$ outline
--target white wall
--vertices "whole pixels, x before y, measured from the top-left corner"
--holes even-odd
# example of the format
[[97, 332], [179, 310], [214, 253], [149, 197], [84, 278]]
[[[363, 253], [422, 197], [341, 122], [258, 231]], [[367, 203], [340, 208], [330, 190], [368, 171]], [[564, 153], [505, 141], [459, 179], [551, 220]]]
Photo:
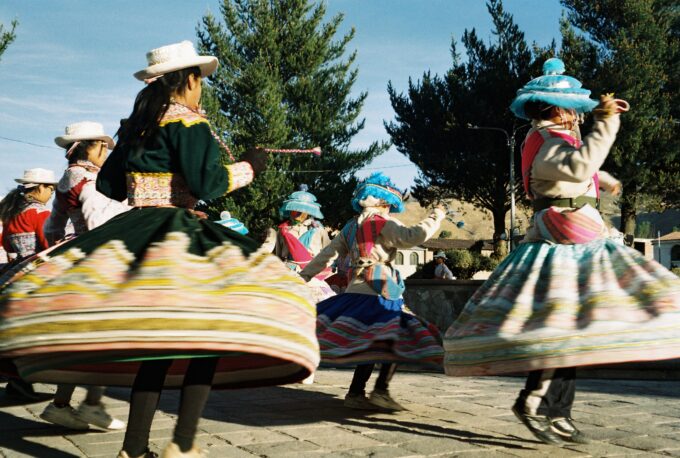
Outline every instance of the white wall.
[[[426, 261], [426, 250], [422, 248], [415, 248], [411, 249], [399, 249], [397, 253], [397, 257], [393, 263], [393, 265], [400, 273], [404, 279], [416, 272], [419, 264], [423, 265]], [[400, 263], [402, 258], [403, 255], [403, 263]]]

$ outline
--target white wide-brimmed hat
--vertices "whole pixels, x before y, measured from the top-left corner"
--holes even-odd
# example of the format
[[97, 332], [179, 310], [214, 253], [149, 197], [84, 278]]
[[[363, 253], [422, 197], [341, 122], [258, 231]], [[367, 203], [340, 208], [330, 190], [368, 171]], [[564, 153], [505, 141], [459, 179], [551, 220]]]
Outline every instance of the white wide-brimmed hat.
[[85, 121], [71, 124], [65, 127], [65, 135], [57, 136], [54, 140], [59, 147], [65, 148], [69, 145], [77, 141], [92, 140], [98, 140], [105, 141], [109, 149], [113, 149], [115, 143], [113, 139], [105, 133], [102, 124], [95, 122]]
[[433, 258], [440, 258], [447, 259], [447, 257], [444, 251], [440, 251], [436, 253]]
[[56, 185], [58, 182], [53, 171], [47, 169], [39, 168], [32, 168], [24, 171], [23, 177], [15, 179], [16, 182], [24, 185], [51, 184]]
[[200, 68], [202, 77], [210, 75], [215, 71], [218, 65], [218, 61], [216, 57], [212, 56], [199, 56], [190, 41], [185, 40], [181, 42], [153, 49], [146, 54], [148, 65], [145, 69], [139, 71], [134, 74], [135, 78], [142, 80], [158, 77], [171, 72], [196, 66]]

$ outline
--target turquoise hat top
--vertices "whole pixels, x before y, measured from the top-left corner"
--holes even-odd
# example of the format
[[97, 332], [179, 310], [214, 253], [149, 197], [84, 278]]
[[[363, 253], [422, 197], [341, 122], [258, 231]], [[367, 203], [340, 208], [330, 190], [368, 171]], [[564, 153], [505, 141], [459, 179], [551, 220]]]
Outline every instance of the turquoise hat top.
[[550, 105], [568, 109], [573, 109], [578, 113], [587, 113], [597, 106], [598, 102], [590, 98], [591, 91], [583, 88], [581, 82], [570, 76], [564, 75], [565, 69], [564, 62], [558, 58], [549, 58], [543, 65], [543, 75], [533, 79], [517, 91], [517, 95], [510, 107], [511, 111], [518, 117], [525, 119], [530, 119], [524, 110], [524, 105], [528, 102], [543, 102]]
[[403, 196], [403, 191], [396, 187], [389, 177], [381, 172], [375, 172], [358, 184], [354, 192], [352, 202], [352, 206], [355, 211], [361, 212], [365, 205], [361, 203], [370, 197], [377, 199], [385, 204], [390, 206], [390, 213], [400, 213], [404, 211]]
[[220, 220], [216, 221], [216, 223], [220, 224], [242, 235], [245, 235], [249, 233], [249, 231], [242, 222], [235, 218], [231, 218], [230, 212], [226, 211], [222, 211], [220, 215]]
[[279, 210], [279, 213], [282, 219], [286, 219], [290, 216], [290, 212], [295, 211], [302, 213], [305, 213], [319, 220], [324, 217], [319, 207], [321, 207], [316, 198], [312, 193], [308, 192], [308, 186], [302, 183], [298, 191], [291, 193], [283, 203]]

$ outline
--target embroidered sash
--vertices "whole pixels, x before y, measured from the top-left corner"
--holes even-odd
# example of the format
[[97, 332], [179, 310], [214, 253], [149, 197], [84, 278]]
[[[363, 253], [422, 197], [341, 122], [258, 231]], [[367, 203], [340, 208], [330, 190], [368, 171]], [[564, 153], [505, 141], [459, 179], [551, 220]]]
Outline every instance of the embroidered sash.
[[153, 172], [128, 172], [126, 176], [127, 180], [128, 200], [130, 206], [139, 207], [173, 206], [183, 208], [193, 209], [198, 201], [192, 194], [182, 175], [177, 173]]
[[[605, 229], [604, 223], [598, 210], [587, 205], [575, 210], [558, 210], [553, 206], [535, 213], [534, 223], [541, 238], [559, 244], [571, 244], [586, 243], [602, 237]], [[569, 135], [551, 130], [539, 129], [529, 135], [525, 143], [522, 153], [522, 173], [525, 190], [528, 197], [533, 200], [534, 198], [530, 190], [530, 173], [532, 165], [543, 143], [550, 137], [563, 139], [575, 148], [581, 147], [581, 141]], [[599, 197], [599, 180], [596, 172], [593, 178], [597, 196]]]

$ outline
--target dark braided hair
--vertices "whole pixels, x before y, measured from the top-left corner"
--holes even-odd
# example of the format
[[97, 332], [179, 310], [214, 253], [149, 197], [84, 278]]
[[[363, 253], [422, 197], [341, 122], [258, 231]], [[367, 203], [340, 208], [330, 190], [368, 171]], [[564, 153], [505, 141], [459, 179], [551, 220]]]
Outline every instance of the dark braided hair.
[[524, 106], [524, 112], [530, 119], [541, 120], [551, 119], [551, 109], [553, 105], [540, 101], [527, 101]]
[[[73, 164], [79, 161], [83, 161], [88, 159], [88, 151], [91, 146], [95, 144], [100, 142], [100, 140], [81, 140], [77, 146], [67, 158], [68, 160], [68, 164]], [[68, 151], [74, 143], [70, 143], [72, 144], [67, 145], [66, 150]]]
[[158, 129], [158, 123], [167, 110], [173, 93], [183, 95], [190, 75], [201, 76], [200, 68], [196, 66], [165, 74], [142, 89], [137, 96], [132, 113], [121, 125], [117, 132], [118, 146], [124, 146], [131, 149], [141, 145], [147, 145], [148, 140], [153, 139]]
[[0, 202], [0, 220], [4, 226], [6, 225], [17, 216], [18, 216], [26, 205], [27, 201], [25, 194], [28, 190], [22, 185], [20, 185], [8, 193]]

